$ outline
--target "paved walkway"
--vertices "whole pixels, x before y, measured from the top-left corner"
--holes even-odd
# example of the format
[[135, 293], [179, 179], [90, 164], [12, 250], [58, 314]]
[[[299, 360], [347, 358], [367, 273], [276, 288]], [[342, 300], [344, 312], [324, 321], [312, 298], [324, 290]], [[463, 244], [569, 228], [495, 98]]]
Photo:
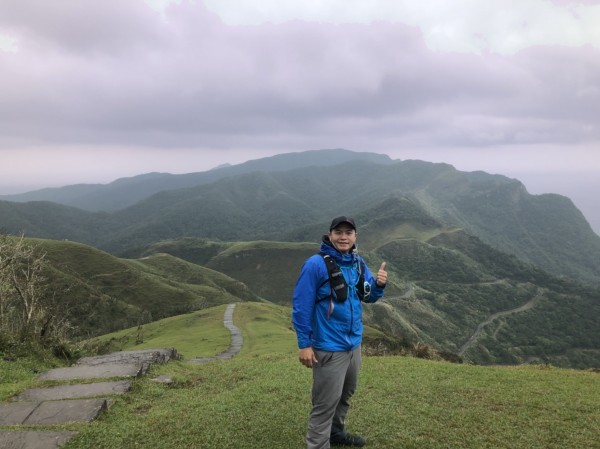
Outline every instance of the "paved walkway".
[[[151, 349], [147, 350], [117, 352], [102, 356], [82, 358], [72, 367], [54, 369], [40, 374], [37, 379], [64, 382], [76, 380], [120, 378], [115, 381], [100, 381], [91, 383], [58, 385], [53, 387], [28, 389], [17, 396], [10, 402], [0, 403], [0, 426], [13, 426], [58, 425], [68, 423], [91, 422], [110, 406], [111, 401], [110, 396], [127, 393], [131, 387], [131, 381], [126, 379], [145, 375], [153, 363], [166, 363], [170, 360], [180, 358], [175, 349]], [[54, 449], [62, 446], [77, 433], [68, 431], [17, 431], [0, 431], [0, 449]], [[239, 329], [233, 325], [233, 312], [236, 304], [230, 304], [225, 311], [224, 324], [231, 334], [231, 345], [227, 351], [214, 357], [196, 358], [188, 361], [199, 363], [231, 358], [240, 351], [243, 341], [242, 335]]]
[[215, 356], [211, 357], [194, 358], [187, 360], [194, 363], [203, 363], [218, 360], [231, 358], [240, 352], [243, 344], [243, 337], [241, 332], [233, 323], [233, 314], [236, 304], [229, 304], [224, 315], [224, 326], [230, 331], [231, 337], [231, 343], [228, 349], [224, 352]]

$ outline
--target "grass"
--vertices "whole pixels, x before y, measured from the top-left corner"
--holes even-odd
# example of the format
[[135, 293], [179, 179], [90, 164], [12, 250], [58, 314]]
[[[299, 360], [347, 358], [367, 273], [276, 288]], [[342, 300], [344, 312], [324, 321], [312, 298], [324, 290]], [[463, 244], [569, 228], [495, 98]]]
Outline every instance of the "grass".
[[[471, 448], [475, 449], [490, 448], [600, 448], [600, 380], [597, 373], [545, 367], [486, 367], [435, 362], [407, 357], [364, 357], [358, 392], [353, 399], [347, 423], [349, 429], [364, 436], [370, 448]], [[150, 375], [135, 381], [132, 392], [116, 399], [109, 411], [91, 424], [61, 426], [80, 432], [63, 448], [67, 449], [100, 448], [286, 448], [303, 448], [307, 416], [310, 410], [311, 372], [297, 362], [294, 335], [290, 328], [289, 308], [257, 303], [244, 303], [237, 306], [233, 322], [244, 331], [244, 349], [232, 360], [198, 364], [181, 361], [153, 367]], [[217, 307], [199, 318], [197, 347], [207, 347], [212, 339], [221, 341], [221, 334], [209, 323], [222, 321], [223, 307]], [[170, 347], [179, 328], [175, 325], [171, 330], [153, 334], [154, 344]], [[151, 378], [159, 374], [167, 374], [175, 380], [172, 385], [154, 383]], [[220, 343], [212, 346], [217, 351]]]
[[185, 358], [208, 357], [225, 351], [230, 343], [230, 333], [223, 325], [223, 315], [227, 306], [223, 305], [169, 318], [116, 332], [92, 339], [88, 343], [93, 346], [105, 346], [111, 351], [147, 349], [161, 347], [176, 348], [179, 354]]
[[36, 381], [35, 379], [39, 372], [56, 367], [56, 363], [52, 363], [41, 359], [33, 358], [20, 359], [16, 362], [7, 360], [0, 358], [0, 402], [4, 401], [28, 388], [36, 386]]

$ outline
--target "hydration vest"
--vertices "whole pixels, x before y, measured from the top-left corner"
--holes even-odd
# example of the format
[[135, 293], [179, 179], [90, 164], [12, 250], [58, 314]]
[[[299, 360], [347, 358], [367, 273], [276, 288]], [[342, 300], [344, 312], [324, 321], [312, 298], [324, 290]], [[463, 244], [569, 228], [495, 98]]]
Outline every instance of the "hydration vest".
[[[328, 274], [328, 279], [322, 283], [320, 287], [329, 282], [330, 286], [331, 296], [322, 299], [329, 298], [337, 302], [344, 302], [348, 296], [348, 286], [341, 270], [334, 258], [321, 252], [320, 254], [325, 262]], [[363, 260], [359, 258], [360, 267], [359, 278], [355, 286], [360, 300], [363, 301], [368, 298], [370, 291], [370, 287], [365, 295], [365, 275], [366, 267]]]

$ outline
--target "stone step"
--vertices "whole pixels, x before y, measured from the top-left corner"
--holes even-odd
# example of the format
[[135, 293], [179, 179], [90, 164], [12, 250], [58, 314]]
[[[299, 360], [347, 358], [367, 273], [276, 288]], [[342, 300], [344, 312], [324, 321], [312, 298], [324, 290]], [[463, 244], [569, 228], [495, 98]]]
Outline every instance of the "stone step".
[[66, 431], [0, 431], [0, 448], [5, 449], [53, 449], [61, 447], [73, 437], [78, 432]]
[[57, 400], [83, 398], [120, 394], [127, 392], [131, 389], [131, 381], [115, 381], [113, 382], [101, 382], [85, 384], [62, 385], [58, 386], [43, 388], [34, 388], [26, 390], [14, 398], [18, 401], [36, 401]]
[[38, 377], [39, 380], [51, 380], [60, 381], [119, 377], [138, 377], [144, 374], [144, 368], [143, 364], [135, 363], [137, 364], [105, 364], [92, 366], [80, 365], [76, 365], [71, 367], [59, 368], [54, 369], [41, 373]]
[[24, 402], [6, 403], [0, 404], [0, 425], [44, 425], [63, 424], [71, 422], [90, 422], [96, 418], [101, 412], [107, 408], [107, 399], [83, 399], [36, 402]]
[[41, 380], [51, 380], [60, 381], [103, 378], [124, 377], [138, 377], [146, 374], [150, 366], [155, 363], [165, 364], [172, 359], [176, 359], [180, 358], [175, 349], [150, 349], [146, 350], [123, 351], [100, 356], [82, 358], [74, 366], [54, 369], [41, 373], [37, 378]]
[[106, 364], [155, 364], [153, 363], [164, 364], [173, 359], [180, 359], [180, 356], [174, 348], [163, 348], [159, 349], [132, 350], [116, 352], [99, 356], [85, 357], [78, 360], [77, 365], [96, 366]]
[[[131, 389], [131, 381], [114, 381], [67, 385], [29, 389], [16, 396], [17, 402], [0, 403], [0, 426], [32, 425], [59, 425], [69, 423], [90, 422], [97, 418], [101, 412], [108, 408], [109, 402], [106, 398], [82, 399], [87, 398], [125, 393]], [[121, 377], [137, 377], [146, 374], [150, 366], [155, 363], [166, 363], [172, 359], [181, 359], [175, 349], [152, 349], [148, 350], [124, 351], [106, 355], [81, 359], [73, 367], [53, 369], [40, 374], [37, 379], [61, 381]], [[78, 432], [64, 431], [29, 430], [23, 431], [0, 431], [0, 449], [53, 449], [61, 447]]]

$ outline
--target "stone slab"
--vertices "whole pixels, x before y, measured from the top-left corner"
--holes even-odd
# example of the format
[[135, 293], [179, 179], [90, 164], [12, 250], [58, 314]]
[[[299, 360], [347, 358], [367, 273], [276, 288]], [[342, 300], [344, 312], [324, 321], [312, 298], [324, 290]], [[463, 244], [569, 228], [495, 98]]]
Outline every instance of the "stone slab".
[[0, 425], [15, 425], [22, 424], [33, 411], [41, 404], [38, 402], [25, 402], [21, 403], [0, 403]]
[[51, 449], [60, 448], [74, 436], [78, 432], [66, 431], [55, 432], [53, 431], [25, 431], [21, 432], [15, 431], [0, 431], [0, 448], [5, 449]]
[[151, 364], [155, 363], [164, 364], [173, 359], [179, 359], [180, 357], [176, 350], [173, 348], [168, 349], [164, 348], [162, 349], [151, 349], [139, 350], [121, 351], [99, 356], [89, 357], [85, 357], [78, 360], [77, 365], [84, 365], [95, 366], [105, 364], [123, 364], [140, 363]]
[[86, 384], [63, 385], [45, 388], [36, 388], [26, 390], [17, 396], [15, 400], [22, 401], [39, 401], [68, 399], [85, 398], [118, 394], [123, 394], [131, 389], [131, 381], [116, 381], [114, 382], [101, 382]]
[[143, 374], [144, 368], [143, 364], [100, 364], [102, 365], [88, 366], [84, 365], [53, 369], [42, 373], [37, 378], [41, 380], [69, 380], [88, 379], [101, 378], [124, 377], [137, 377]]
[[43, 425], [62, 424], [72, 422], [90, 422], [96, 418], [101, 412], [107, 408], [107, 399], [79, 399], [77, 400], [49, 401], [42, 402], [25, 420], [22, 424], [31, 425]]
[[47, 401], [43, 402], [20, 402], [0, 404], [0, 425], [12, 425], [61, 424], [71, 422], [89, 422], [95, 419], [101, 412], [107, 408], [107, 399], [79, 399], [77, 400]]

